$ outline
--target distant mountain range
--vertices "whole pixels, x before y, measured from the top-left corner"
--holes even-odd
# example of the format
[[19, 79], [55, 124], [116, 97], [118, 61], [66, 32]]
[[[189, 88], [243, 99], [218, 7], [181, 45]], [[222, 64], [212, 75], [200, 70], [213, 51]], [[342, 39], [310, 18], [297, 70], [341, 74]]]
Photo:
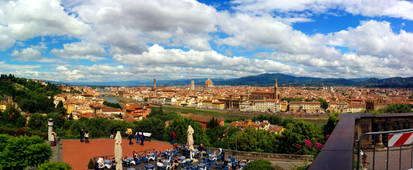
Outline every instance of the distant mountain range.
[[[239, 78], [227, 79], [212, 79], [214, 85], [240, 85], [263, 86], [269, 86], [273, 85], [275, 80], [277, 80], [279, 86], [349, 86], [372, 87], [380, 87], [385, 88], [389, 87], [400, 88], [413, 88], [413, 77], [401, 78], [403, 77], [395, 77], [382, 79], [374, 78], [358, 78], [354, 79], [334, 78], [325, 78], [303, 77], [298, 77], [290, 75], [278, 73], [268, 74], [269, 73], [252, 76], [248, 76]], [[65, 83], [67, 84], [78, 85], [101, 86], [152, 86], [153, 81], [122, 81], [118, 82], [91, 82]], [[203, 85], [207, 78], [202, 79], [190, 79], [168, 80], [157, 80], [157, 84], [160, 86], [179, 86], [188, 85], [194, 80], [196, 85]]]

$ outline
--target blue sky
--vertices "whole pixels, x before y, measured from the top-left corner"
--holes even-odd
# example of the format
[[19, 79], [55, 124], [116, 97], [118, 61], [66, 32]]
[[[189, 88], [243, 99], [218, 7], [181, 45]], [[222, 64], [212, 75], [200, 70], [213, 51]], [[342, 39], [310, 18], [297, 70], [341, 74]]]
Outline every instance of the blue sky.
[[183, 0], [171, 1], [151, 0], [12, 0], [0, 2], [0, 73], [38, 79], [69, 82], [95, 82], [164, 79], [203, 78], [232, 78], [265, 73], [281, 73], [300, 76], [339, 78], [392, 77], [413, 77], [413, 5], [412, 1], [386, 0], [356, 0], [341, 1], [335, 0], [281, 0], [277, 1], [267, 0]]

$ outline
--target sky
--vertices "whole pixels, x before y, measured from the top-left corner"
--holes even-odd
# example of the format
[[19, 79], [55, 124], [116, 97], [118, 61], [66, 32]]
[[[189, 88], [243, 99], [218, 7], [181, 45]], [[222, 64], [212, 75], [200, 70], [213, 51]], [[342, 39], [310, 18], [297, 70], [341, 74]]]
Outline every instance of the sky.
[[409, 77], [413, 76], [413, 2], [404, 0], [209, 0], [42, 0], [1, 0], [0, 5], [0, 73], [36, 79], [65, 82], [105, 82], [160, 79], [164, 80], [202, 78], [234, 78], [265, 73], [280, 73], [298, 76], [329, 78]]

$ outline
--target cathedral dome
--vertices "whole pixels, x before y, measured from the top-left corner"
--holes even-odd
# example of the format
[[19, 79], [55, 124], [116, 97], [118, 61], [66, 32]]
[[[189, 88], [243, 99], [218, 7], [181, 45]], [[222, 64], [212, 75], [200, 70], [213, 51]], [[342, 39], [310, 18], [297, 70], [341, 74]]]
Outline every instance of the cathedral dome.
[[213, 85], [212, 79], [211, 81], [209, 77], [208, 80], [205, 81], [205, 87], [212, 87]]

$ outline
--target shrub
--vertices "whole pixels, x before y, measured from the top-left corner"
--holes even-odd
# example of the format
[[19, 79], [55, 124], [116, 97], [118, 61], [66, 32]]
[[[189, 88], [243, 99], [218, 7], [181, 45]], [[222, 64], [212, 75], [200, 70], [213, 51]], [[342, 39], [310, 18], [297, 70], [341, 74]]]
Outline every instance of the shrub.
[[48, 162], [41, 164], [38, 168], [38, 170], [71, 170], [71, 166], [69, 164], [61, 162]]
[[94, 169], [95, 168], [95, 164], [93, 160], [91, 159], [90, 158], [88, 165], [88, 169]]
[[252, 161], [246, 165], [243, 169], [246, 170], [275, 170], [274, 166], [268, 161], [266, 160], [255, 160], [253, 161]]
[[43, 139], [38, 136], [34, 136], [30, 137], [26, 136], [22, 136], [18, 137], [10, 137], [7, 141], [7, 143], [0, 154], [0, 169], [23, 169], [29, 166], [37, 166], [45, 162], [49, 159], [52, 154], [51, 147]]

